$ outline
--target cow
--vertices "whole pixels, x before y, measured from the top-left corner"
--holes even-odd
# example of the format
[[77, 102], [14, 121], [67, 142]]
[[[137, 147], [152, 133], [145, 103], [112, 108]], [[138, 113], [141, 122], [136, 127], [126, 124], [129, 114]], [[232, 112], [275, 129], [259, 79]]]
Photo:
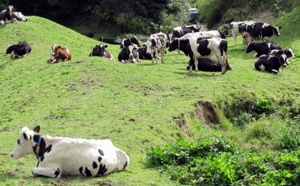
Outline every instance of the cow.
[[287, 56], [284, 54], [276, 56], [274, 55], [263, 55], [261, 56], [255, 61], [254, 66], [256, 70], [262, 71], [266, 71], [272, 73], [277, 74], [281, 71], [281, 67], [283, 67], [285, 63], [286, 65]]
[[139, 54], [139, 58], [141, 59], [152, 60], [151, 54], [147, 53], [147, 47], [144, 45], [143, 47], [139, 47], [137, 50]]
[[0, 24], [4, 24], [12, 22], [17, 22], [17, 21], [13, 16], [14, 11], [14, 7], [11, 5], [8, 6], [8, 7], [0, 12]]
[[161, 63], [164, 63], [164, 58], [166, 50], [167, 42], [167, 36], [165, 33], [159, 32], [160, 33], [152, 34], [151, 34], [148, 40], [147, 40], [145, 44], [147, 49], [147, 52], [145, 53], [151, 54], [152, 59], [152, 63], [153, 65], [155, 59], [156, 63], [157, 65], [158, 63], [158, 53], [160, 53], [161, 57]]
[[277, 43], [271, 42], [266, 42], [258, 43], [250, 42], [248, 45], [248, 46], [245, 51], [246, 53], [250, 53], [250, 52], [254, 51], [256, 52], [255, 57], [258, 57], [264, 54], [266, 55], [270, 53], [271, 50], [276, 49], [281, 50], [281, 48]]
[[[204, 38], [201, 36], [195, 36], [188, 34], [186, 34], [186, 35], [180, 38], [176, 39], [173, 40], [169, 47], [169, 51], [173, 51], [177, 49], [179, 49], [185, 53], [185, 55], [190, 57], [190, 61], [191, 61], [196, 64], [195, 65], [195, 70], [198, 71], [198, 59], [201, 58], [207, 58], [211, 60], [216, 63], [220, 63], [222, 67], [222, 74], [225, 74], [227, 70], [228, 62], [227, 55], [227, 51], [228, 45], [226, 40], [221, 38]], [[190, 71], [192, 71], [192, 65], [190, 65]]]
[[20, 12], [13, 12], [13, 18], [14, 18], [18, 21], [20, 21], [27, 22], [28, 20], [26, 16], [25, 16]]
[[197, 32], [199, 32], [200, 29], [199, 29], [198, 25], [188, 25], [184, 26], [178, 26], [174, 28], [173, 29], [171, 33], [169, 35], [170, 42], [174, 41], [173, 40], [173, 39], [182, 37], [183, 36], [188, 33]]
[[36, 156], [38, 162], [36, 167], [33, 168], [32, 173], [37, 176], [44, 176], [54, 178], [59, 178], [63, 175], [81, 175], [87, 177], [92, 177], [101, 176], [124, 170], [129, 164], [130, 160], [128, 155], [120, 149], [114, 146], [111, 140], [107, 139], [102, 140], [96, 139], [87, 140], [89, 139], [61, 137], [52, 137], [48, 135], [43, 136], [39, 134], [41, 126], [36, 126], [32, 131], [27, 127], [23, 127], [16, 142], [16, 145], [11, 154], [12, 159], [17, 159], [31, 154]]
[[13, 59], [15, 58], [19, 58], [27, 56], [31, 51], [31, 46], [25, 41], [21, 41], [17, 44], [10, 44], [7, 49], [5, 55], [11, 54], [11, 58]]
[[[278, 56], [285, 54], [287, 58], [293, 58], [291, 59], [295, 58], [295, 56], [292, 49], [290, 48], [288, 49], [282, 50], [274, 49], [271, 51], [270, 51], [269, 55]], [[290, 64], [289, 60], [287, 59], [286, 58], [286, 63], [283, 64], [284, 68], [285, 67]]]
[[115, 38], [107, 38], [101, 37], [100, 36], [99, 41], [110, 44], [114, 44], [121, 45], [121, 39]]
[[126, 36], [124, 40], [123, 38], [121, 42], [120, 48], [128, 47], [129, 45], [136, 44], [138, 46], [142, 45], [141, 44], [141, 43], [135, 35], [133, 36]]
[[247, 25], [246, 30], [244, 31], [248, 32], [251, 37], [252, 41], [255, 39], [264, 39], [269, 38], [274, 35], [280, 36], [280, 31], [278, 31], [282, 28], [279, 26], [273, 26], [267, 23], [257, 22], [255, 22], [255, 23]]
[[72, 54], [68, 48], [67, 46], [60, 46], [56, 44], [53, 44], [51, 48], [50, 60], [49, 58], [48, 62], [51, 63], [57, 63], [62, 61], [63, 62], [67, 61], [72, 59]]
[[99, 45], [94, 46], [91, 53], [89, 55], [90, 57], [94, 56], [98, 56], [107, 58], [111, 60], [114, 60], [114, 58], [112, 54], [112, 53], [107, 50], [108, 45], [99, 44]]
[[243, 35], [243, 34], [246, 30], [248, 25], [251, 25], [255, 23], [255, 21], [240, 21], [236, 22], [231, 22], [229, 26], [230, 30], [231, 30], [231, 34], [233, 38], [235, 46], [237, 43], [237, 39], [236, 39], [238, 35]]
[[[202, 71], [213, 72], [220, 72], [222, 71], [222, 67], [220, 63], [216, 63], [212, 61], [209, 59], [203, 58], [199, 58], [198, 61], [198, 70]], [[189, 66], [192, 66], [193, 71], [194, 69], [195, 71], [195, 64], [190, 59], [189, 64], [186, 69], [189, 70], [191, 67]], [[226, 68], [227, 70], [231, 70], [231, 67], [227, 64]]]
[[118, 56], [118, 60], [123, 63], [128, 63], [132, 62], [135, 63], [140, 62], [138, 50], [137, 51], [138, 47], [135, 45], [130, 45], [127, 47], [122, 48]]

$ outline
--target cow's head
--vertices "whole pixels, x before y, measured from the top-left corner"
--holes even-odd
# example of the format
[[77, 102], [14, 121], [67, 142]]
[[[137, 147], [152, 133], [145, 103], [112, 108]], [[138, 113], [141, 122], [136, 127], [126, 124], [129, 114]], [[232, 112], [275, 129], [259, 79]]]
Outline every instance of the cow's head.
[[250, 53], [251, 51], [255, 50], [255, 46], [256, 44], [252, 42], [251, 42], [249, 43], [248, 44], [248, 45], [245, 51], [246, 53]]
[[27, 127], [23, 127], [16, 142], [16, 145], [12, 152], [11, 157], [15, 159], [26, 156], [26, 155], [30, 154], [34, 154], [33, 147], [37, 144], [33, 140], [34, 135], [38, 134], [40, 130], [40, 126], [36, 126], [33, 130], [31, 130]]
[[9, 44], [7, 49], [5, 55], [11, 54], [13, 52], [14, 48], [12, 44]]
[[280, 31], [278, 31], [282, 28], [279, 26], [271, 26], [275, 35], [280, 36]]
[[295, 58], [295, 56], [292, 49], [290, 48], [285, 50], [285, 55], [286, 53], [287, 58], [293, 58], [291, 59]]
[[22, 21], [26, 22], [28, 20], [26, 16], [25, 16], [20, 12], [14, 12], [13, 15], [13, 17], [17, 19], [18, 21]]
[[13, 5], [9, 5], [6, 9], [6, 11], [10, 16], [12, 18], [14, 12], [14, 8]]
[[132, 60], [135, 58], [137, 58], [136, 54], [137, 56], [137, 48], [139, 48], [135, 45], [130, 45], [128, 46], [129, 52], [129, 59]]
[[170, 43], [169, 48], [168, 50], [171, 51], [173, 51], [179, 48], [178, 44], [179, 46], [179, 40], [180, 39], [176, 38]]
[[102, 57], [106, 55], [105, 50], [106, 47], [107, 49], [108, 45], [105, 45], [102, 44], [98, 45], [99, 56], [100, 55]]

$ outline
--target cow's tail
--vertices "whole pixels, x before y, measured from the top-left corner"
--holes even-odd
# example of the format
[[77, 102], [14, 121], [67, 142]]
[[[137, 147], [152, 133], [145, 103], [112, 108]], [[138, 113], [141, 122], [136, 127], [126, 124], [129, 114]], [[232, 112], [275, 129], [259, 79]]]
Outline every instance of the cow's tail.
[[227, 56], [228, 44], [226, 40], [222, 40], [220, 43], [219, 47], [221, 56], [222, 60], [221, 58], [222, 71], [222, 75], [226, 73], [227, 69], [228, 65], [229, 67]]

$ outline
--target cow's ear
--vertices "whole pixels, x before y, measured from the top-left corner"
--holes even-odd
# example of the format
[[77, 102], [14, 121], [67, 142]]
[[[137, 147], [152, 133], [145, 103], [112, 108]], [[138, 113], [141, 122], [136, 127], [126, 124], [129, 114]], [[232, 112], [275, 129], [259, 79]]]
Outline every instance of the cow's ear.
[[31, 140], [31, 136], [24, 132], [23, 135], [25, 140]]
[[35, 133], [39, 133], [40, 131], [40, 126], [38, 126], [40, 125], [36, 126], [33, 130]]

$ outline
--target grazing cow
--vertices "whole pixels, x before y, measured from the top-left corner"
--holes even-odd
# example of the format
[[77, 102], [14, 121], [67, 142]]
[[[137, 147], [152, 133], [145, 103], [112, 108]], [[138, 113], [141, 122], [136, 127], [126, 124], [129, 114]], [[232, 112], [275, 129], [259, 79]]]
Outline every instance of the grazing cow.
[[[202, 71], [215, 72], [220, 72], [222, 71], [222, 67], [220, 63], [216, 63], [212, 61], [209, 59], [203, 58], [199, 58], [198, 61], [198, 70]], [[191, 68], [190, 65], [192, 66], [192, 69], [195, 70], [195, 64], [190, 59], [189, 64], [187, 67], [187, 71], [188, 70]], [[231, 67], [227, 64], [226, 68], [227, 70], [231, 70]]]
[[[278, 56], [285, 54], [287, 58], [293, 58], [291, 59], [295, 58], [295, 56], [291, 48], [284, 50], [273, 49], [275, 50], [270, 51], [269, 55]], [[286, 63], [283, 64], [284, 67], [290, 64], [289, 60], [287, 59], [286, 58]]]
[[115, 38], [107, 38], [101, 37], [100, 36], [99, 41], [110, 44], [116, 44], [121, 45], [121, 39]]
[[9, 45], [7, 49], [5, 54], [7, 54], [5, 55], [11, 54], [11, 58], [19, 58], [27, 56], [31, 51], [31, 48], [29, 44], [25, 41], [24, 42], [20, 42], [17, 44]]
[[145, 46], [138, 48], [139, 58], [141, 59], [152, 60], [151, 54], [147, 53], [147, 47]]
[[248, 53], [253, 52], [251, 51], [255, 51], [256, 52], [255, 57], [258, 57], [264, 54], [267, 55], [271, 50], [276, 49], [281, 50], [281, 48], [277, 43], [271, 42], [266, 42], [258, 43], [250, 42], [248, 45], [248, 46], [245, 52]]
[[199, 32], [200, 29], [199, 28], [197, 25], [188, 25], [186, 26], [180, 26], [173, 28], [172, 32], [169, 35], [170, 42], [172, 42], [173, 39], [182, 37], [183, 36], [188, 33]]
[[246, 30], [248, 25], [251, 25], [255, 23], [254, 21], [241, 21], [237, 22], [231, 22], [230, 25], [231, 34], [233, 38], [235, 46], [237, 44], [237, 40], [236, 39], [238, 35], [243, 35], [243, 34]]
[[56, 44], [54, 44], [51, 48], [50, 60], [49, 58], [48, 62], [51, 63], [56, 63], [61, 61], [64, 62], [70, 60], [71, 60], [72, 56], [72, 54], [68, 48], [68, 47], [65, 46], [63, 47]]
[[273, 35], [276, 34], [274, 35], [280, 36], [279, 28], [280, 29], [282, 28], [279, 26], [273, 26], [269, 24], [265, 23], [257, 22], [246, 26], [246, 33], [247, 31], [250, 35], [253, 41], [255, 39], [260, 39], [269, 38]]
[[167, 35], [161, 32], [160, 33], [152, 34], [151, 35], [148, 40], [147, 40], [145, 44], [147, 49], [147, 52], [145, 53], [151, 54], [152, 60], [152, 62], [153, 64], [155, 59], [156, 63], [157, 65], [158, 63], [158, 53], [160, 53], [161, 57], [161, 63], [164, 63], [164, 56], [166, 51], [165, 51], [167, 44]]
[[89, 55], [90, 57], [94, 56], [98, 56], [107, 58], [111, 60], [114, 60], [114, 58], [111, 52], [109, 52], [106, 48], [109, 46], [107, 45], [100, 44], [95, 46], [94, 46], [91, 53]]
[[32, 173], [37, 176], [44, 176], [54, 178], [59, 178], [63, 175], [80, 175], [90, 177], [100, 176], [124, 170], [129, 165], [130, 159], [126, 153], [113, 145], [112, 141], [108, 139], [103, 140], [91, 139], [93, 140], [62, 137], [41, 136], [39, 133], [40, 131], [40, 126], [36, 126], [32, 131], [28, 127], [23, 127], [17, 140], [17, 144], [13, 150], [11, 156], [14, 160], [30, 154], [35, 155], [38, 161], [37, 166], [33, 168]]
[[131, 37], [130, 36], [126, 36], [124, 40], [123, 38], [121, 42], [120, 48], [128, 47], [130, 45], [137, 44], [135, 45], [140, 46], [141, 43], [135, 35]]
[[256, 70], [262, 71], [266, 71], [272, 73], [278, 74], [281, 70], [280, 68], [286, 64], [287, 56], [284, 54], [281, 55], [276, 56], [272, 55], [263, 55], [261, 56], [255, 61], [254, 66]]
[[140, 61], [139, 58], [138, 47], [135, 45], [130, 45], [127, 47], [122, 48], [118, 56], [118, 60], [123, 63], [129, 63], [131, 62], [136, 63]]
[[[186, 35], [180, 38], [176, 39], [173, 40], [169, 47], [169, 51], [173, 51], [177, 49], [179, 49], [185, 53], [185, 55], [190, 57], [190, 61], [194, 62], [196, 67], [195, 69], [197, 72], [198, 68], [198, 59], [201, 58], [207, 58], [211, 60], [216, 63], [220, 63], [222, 67], [222, 74], [225, 74], [227, 70], [228, 63], [227, 56], [227, 51], [228, 45], [226, 40], [225, 39], [217, 38], [204, 38], [201, 36], [194, 37], [193, 35], [187, 34]], [[192, 65], [190, 65], [190, 71], [192, 71]]]
[[8, 7], [0, 12], [0, 23], [3, 24], [4, 24], [12, 20], [13, 20], [14, 7], [11, 5], [8, 6]]

